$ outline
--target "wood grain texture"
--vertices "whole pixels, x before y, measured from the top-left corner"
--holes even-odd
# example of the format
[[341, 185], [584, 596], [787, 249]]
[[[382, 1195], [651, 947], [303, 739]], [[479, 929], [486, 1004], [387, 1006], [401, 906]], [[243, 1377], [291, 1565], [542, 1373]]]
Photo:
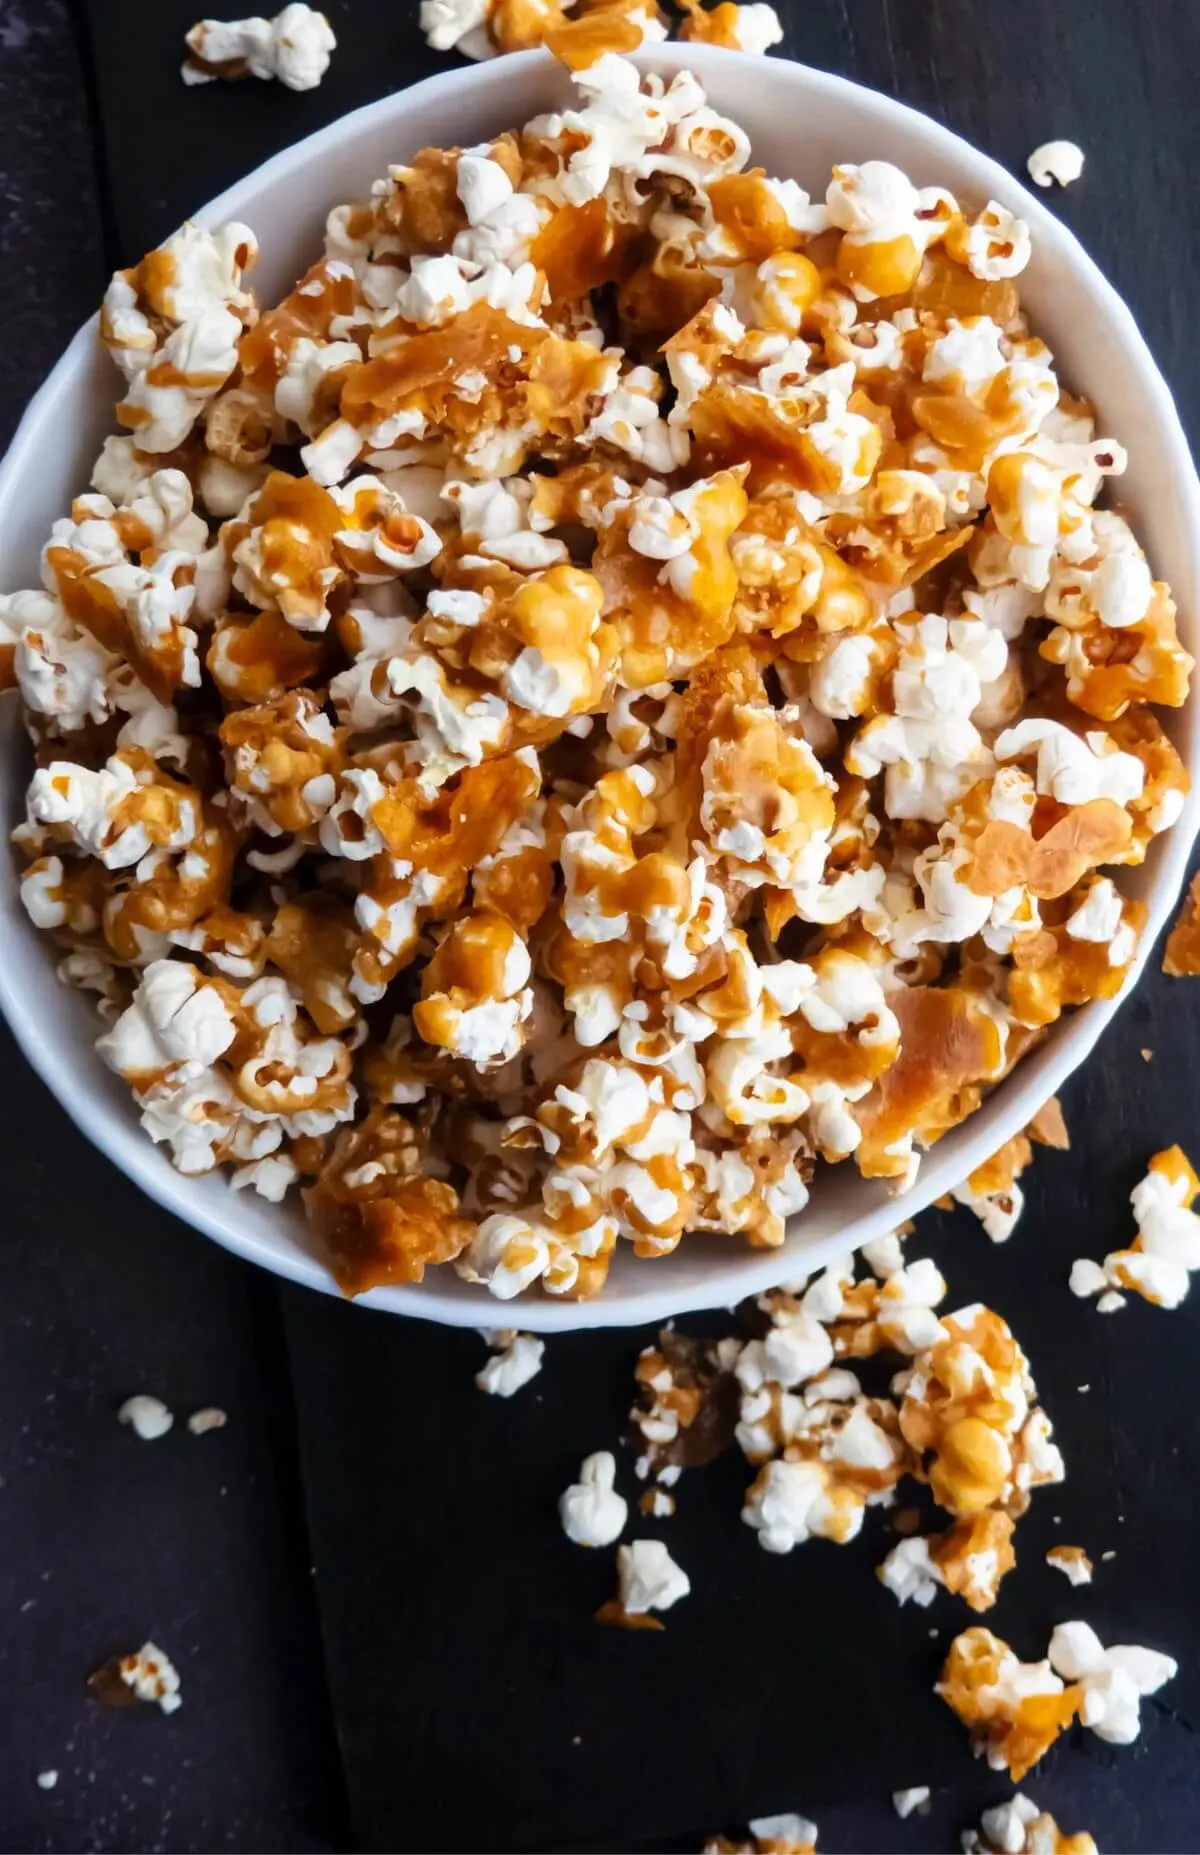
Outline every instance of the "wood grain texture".
[[[638, 1338], [613, 1334], [550, 1342], [544, 1376], [510, 1407], [477, 1398], [478, 1342], [284, 1293], [328, 1675], [359, 1847], [376, 1848], [694, 1848], [717, 1823], [796, 1806], [820, 1817], [823, 1849], [934, 1850], [1008, 1789], [976, 1765], [929, 1689], [941, 1650], [966, 1614], [944, 1596], [931, 1612], [898, 1612], [870, 1577], [887, 1541], [879, 1523], [845, 1552], [816, 1544], [772, 1562], [736, 1517], [745, 1472], [734, 1462], [684, 1484], [678, 1517], [664, 1529], [695, 1585], [661, 1640], [593, 1632], [586, 1614], [608, 1588], [609, 1564], [564, 1547], [553, 1502], [585, 1451], [615, 1441]], [[295, 1521], [270, 1484], [287, 1441], [255, 1408], [279, 1362], [262, 1344], [276, 1292], [144, 1204], [86, 1149], [6, 1050], [9, 1112], [0, 1147], [18, 1263], [6, 1313], [19, 1337], [0, 1380], [0, 1410], [40, 1409], [39, 1423], [6, 1465], [33, 1523], [5, 1559], [14, 1609], [45, 1569], [59, 1594], [39, 1633], [18, 1625], [17, 1683], [35, 1696], [19, 1731], [20, 1777], [0, 1777], [0, 1847], [320, 1847], [338, 1832], [314, 1690], [320, 1672], [284, 1530]], [[1200, 1301], [1170, 1316], [1138, 1304], [1108, 1321], [1066, 1293], [1069, 1260], [1112, 1247], [1130, 1232], [1127, 1194], [1150, 1152], [1174, 1139], [1195, 1146], [1200, 987], [1151, 975], [1065, 1096], [1075, 1150], [1038, 1157], [1024, 1222], [1007, 1248], [993, 1249], [966, 1213], [923, 1223], [957, 1301], [990, 1299], [1025, 1343], [1069, 1463], [1067, 1486], [1040, 1496], [1019, 1534], [1021, 1561], [991, 1622], [1029, 1656], [1064, 1615], [1087, 1615], [1105, 1637], [1158, 1643], [1180, 1657], [1182, 1675], [1147, 1711], [1144, 1741], [1119, 1756], [1072, 1742], [1051, 1756], [1026, 1787], [1070, 1828], [1088, 1826], [1109, 1850], [1200, 1849], [1191, 1724], [1200, 1710], [1200, 1619], [1191, 1570], [1200, 1549], [1197, 1442], [1189, 1383]], [[1051, 200], [1131, 302], [1195, 430], [1200, 404], [1188, 259], [1200, 233], [1200, 197], [1191, 184], [1200, 11], [1188, 0], [1006, 0], [790, 0], [785, 51], [925, 108], [1019, 172], [1034, 143], [1068, 134], [1089, 154], [1082, 183]], [[445, 65], [420, 43], [413, 0], [336, 0], [327, 8], [342, 42], [327, 83], [311, 97], [253, 84], [183, 92], [175, 71], [193, 0], [87, 0], [114, 257], [126, 261], [265, 155], [351, 108]], [[29, 113], [31, 159], [2, 197], [0, 230], [28, 282], [2, 320], [44, 364], [96, 278], [93, 210], [48, 184], [62, 150], [86, 174], [83, 89], [60, 72], [53, 96], [9, 91], [10, 119]], [[64, 1673], [151, 1610], [148, 1628], [186, 1632], [194, 1685], [175, 1719], [94, 1724]], [[203, 1442], [168, 1471], [154, 1450], [134, 1458], [136, 1498], [121, 1504], [131, 1466], [97, 1412], [150, 1374], [167, 1395], [237, 1401], [250, 1434], [204, 1439], [237, 1446], [217, 1526]], [[1078, 1593], [1041, 1559], [1055, 1540], [1118, 1554]], [[32, 1770], [67, 1760], [45, 1739], [75, 1735], [80, 1793], [30, 1794]], [[940, 1785], [934, 1815], [897, 1823], [886, 1800], [894, 1784]], [[47, 18], [47, 0], [0, 0], [0, 55], [11, 23]], [[39, 236], [48, 210], [71, 235]], [[100, 1532], [75, 1542], [79, 1512]]]

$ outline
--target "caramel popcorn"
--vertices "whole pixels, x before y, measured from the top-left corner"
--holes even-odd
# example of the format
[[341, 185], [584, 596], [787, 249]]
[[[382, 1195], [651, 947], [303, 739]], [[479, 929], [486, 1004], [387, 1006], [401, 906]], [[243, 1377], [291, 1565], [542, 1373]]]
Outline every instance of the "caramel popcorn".
[[1200, 972], [1200, 874], [1192, 879], [1182, 909], [1167, 939], [1161, 969], [1170, 976], [1189, 976]]
[[1024, 1209], [1024, 1195], [1017, 1181], [1033, 1159], [1033, 1144], [1047, 1145], [1062, 1150], [1069, 1150], [1070, 1141], [1058, 1099], [1051, 1097], [1023, 1132], [1008, 1142], [970, 1175], [962, 1186], [954, 1188], [951, 1199], [973, 1210], [992, 1242], [1005, 1242], [1011, 1235]]
[[982, 1812], [979, 1830], [964, 1831], [961, 1842], [965, 1855], [1099, 1855], [1097, 1844], [1087, 1831], [1066, 1835], [1049, 1812], [1040, 1811], [1032, 1799], [1019, 1793], [1008, 1801]]
[[[504, 50], [547, 41], [573, 74], [570, 104], [472, 148], [424, 149], [328, 216], [324, 250], [279, 304], [261, 307], [246, 284], [257, 246], [248, 227], [184, 228], [109, 285], [100, 330], [126, 385], [91, 484], [48, 537], [40, 586], [0, 597], [0, 685], [16, 688], [37, 755], [19, 847], [26, 909], [56, 943], [61, 975], [100, 1000], [103, 1056], [129, 1083], [147, 1131], [190, 1174], [229, 1167], [234, 1185], [278, 1199], [297, 1189], [343, 1289], [413, 1281], [443, 1262], [495, 1295], [596, 1296], [619, 1249], [650, 1262], [698, 1232], [778, 1248], [819, 1167], [843, 1161], [903, 1192], [932, 1142], [964, 1119], [1062, 1011], [1120, 990], [1145, 917], [1120, 878], [1180, 816], [1188, 777], [1152, 708], [1183, 703], [1190, 671], [1170, 599], [1122, 515], [1098, 505], [1126, 455], [1061, 388], [1016, 294], [1029, 231], [994, 202], [973, 213], [883, 161], [839, 164], [819, 197], [754, 165], [746, 133], [711, 107], [694, 75], [643, 76], [619, 54], [663, 30], [653, 6], [617, 0], [426, 0], [433, 42]], [[868, 1281], [827, 1270], [739, 1353], [650, 1364], [637, 1420], [655, 1478], [736, 1425], [762, 1474], [746, 1510], [765, 1537], [846, 1536], [916, 1462], [957, 1522], [1011, 1513], [1054, 1460], [1010, 1335], [988, 1315], [975, 1339], [940, 1320], [941, 1276], [895, 1255]], [[196, 28], [206, 75], [234, 75], [297, 54], [281, 18]], [[689, 35], [763, 49], [776, 32], [770, 7], [694, 4]], [[999, 1228], [1017, 1206], [1020, 1141], [961, 1188]], [[885, 1349], [914, 1362], [904, 1402], [865, 1397], [846, 1367]]]
[[137, 1701], [157, 1705], [164, 1714], [171, 1714], [182, 1705], [179, 1674], [167, 1656], [153, 1642], [147, 1641], [139, 1650], [113, 1660], [90, 1676], [89, 1682], [100, 1698], [111, 1705], [125, 1705]]
[[714, 1836], [705, 1843], [703, 1855], [815, 1855], [818, 1831], [814, 1823], [794, 1813], [787, 1813], [776, 1816], [752, 1820], [747, 1824], [748, 1835], [743, 1837]]
[[1023, 1664], [1007, 1644], [982, 1627], [972, 1627], [954, 1640], [935, 1690], [971, 1730], [975, 1751], [985, 1754], [992, 1769], [1007, 1769], [1018, 1782], [1074, 1719], [1112, 1745], [1129, 1745], [1140, 1735], [1140, 1699], [1155, 1693], [1177, 1673], [1177, 1664], [1169, 1656], [1134, 1643], [1105, 1649], [1090, 1624], [1072, 1620], [1054, 1628], [1046, 1661]]
[[970, 1518], [997, 1509], [1016, 1517], [1026, 1509], [1032, 1488], [1063, 1480], [1064, 1468], [1046, 1415], [1033, 1403], [1036, 1393], [1026, 1359], [1002, 1318], [987, 1309], [974, 1305], [942, 1319], [942, 1337], [918, 1357], [897, 1383], [902, 1395], [898, 1423], [938, 1504], [959, 1518]]
[[1070, 1271], [1070, 1290], [1082, 1299], [1096, 1295], [1099, 1312], [1112, 1312], [1125, 1305], [1125, 1292], [1133, 1291], [1156, 1306], [1177, 1308], [1190, 1291], [1190, 1273], [1200, 1266], [1200, 1216], [1191, 1208], [1200, 1188], [1200, 1180], [1180, 1147], [1174, 1146], [1151, 1157], [1146, 1174], [1130, 1195], [1138, 1232], [1129, 1248], [1110, 1252], [1101, 1263], [1078, 1258]]
[[1009, 1646], [984, 1627], [974, 1626], [953, 1641], [935, 1691], [948, 1704], [971, 1733], [974, 1748], [995, 1770], [1007, 1770], [1017, 1783], [1079, 1714], [1083, 1694], [1078, 1684], [1067, 1685], [1047, 1661], [1023, 1664]]
[[304, 92], [317, 87], [326, 72], [337, 41], [325, 15], [295, 0], [271, 20], [256, 17], [229, 22], [206, 19], [191, 28], [185, 37], [189, 55], [182, 68], [183, 81], [190, 86], [221, 79], [233, 80], [250, 77], [266, 80], [277, 79], [290, 89]]

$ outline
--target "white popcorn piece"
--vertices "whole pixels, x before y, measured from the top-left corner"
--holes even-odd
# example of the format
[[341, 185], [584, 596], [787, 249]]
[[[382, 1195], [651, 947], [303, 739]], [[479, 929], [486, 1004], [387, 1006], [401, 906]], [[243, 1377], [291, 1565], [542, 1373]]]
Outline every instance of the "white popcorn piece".
[[879, 1568], [880, 1582], [891, 1592], [902, 1607], [910, 1601], [922, 1608], [928, 1608], [945, 1582], [940, 1569], [930, 1556], [929, 1540], [922, 1535], [900, 1540], [889, 1552]]
[[819, 1832], [816, 1824], [796, 1813], [789, 1812], [757, 1819], [750, 1819], [747, 1826], [752, 1836], [769, 1850], [779, 1849], [781, 1855], [800, 1855], [815, 1848]]
[[52, 1790], [57, 1786], [59, 1779], [59, 1773], [57, 1769], [50, 1768], [37, 1773], [35, 1781], [39, 1789], [47, 1792]]
[[266, 81], [277, 80], [295, 92], [316, 89], [327, 71], [337, 41], [326, 16], [299, 0], [294, 0], [273, 19], [253, 17], [237, 21], [202, 20], [187, 32], [186, 43], [190, 54], [181, 71], [185, 85], [201, 85], [222, 77], [248, 76]]
[[137, 1394], [124, 1401], [117, 1414], [122, 1425], [128, 1425], [141, 1440], [156, 1440], [167, 1434], [172, 1428], [174, 1421], [173, 1413], [160, 1399], [146, 1394]]
[[916, 1786], [892, 1793], [893, 1808], [898, 1817], [905, 1819], [930, 1801], [931, 1791], [929, 1786]]
[[579, 1481], [566, 1489], [559, 1499], [559, 1512], [563, 1531], [572, 1542], [587, 1547], [602, 1547], [612, 1544], [624, 1529], [628, 1515], [628, 1504], [614, 1489], [616, 1462], [610, 1451], [599, 1451], [585, 1458], [581, 1466]]
[[1136, 1645], [1114, 1645], [1106, 1650], [1090, 1625], [1081, 1620], [1057, 1625], [1052, 1635], [1048, 1652], [1051, 1665], [1065, 1680], [1082, 1684], [1081, 1724], [1109, 1743], [1122, 1746], [1133, 1743], [1140, 1733], [1140, 1700], [1155, 1693], [1176, 1675], [1178, 1664], [1168, 1655]]
[[1030, 176], [1039, 187], [1047, 188], [1054, 184], [1064, 188], [1080, 178], [1086, 161], [1083, 152], [1074, 141], [1059, 139], [1038, 145], [1029, 156], [1026, 165]]
[[656, 1540], [636, 1540], [618, 1548], [618, 1597], [623, 1610], [630, 1616], [666, 1610], [689, 1594], [691, 1587], [687, 1574], [676, 1563], [663, 1543]]
[[476, 1375], [475, 1381], [478, 1388], [490, 1395], [508, 1399], [540, 1373], [544, 1352], [544, 1342], [535, 1336], [516, 1332], [503, 1348], [496, 1351]]

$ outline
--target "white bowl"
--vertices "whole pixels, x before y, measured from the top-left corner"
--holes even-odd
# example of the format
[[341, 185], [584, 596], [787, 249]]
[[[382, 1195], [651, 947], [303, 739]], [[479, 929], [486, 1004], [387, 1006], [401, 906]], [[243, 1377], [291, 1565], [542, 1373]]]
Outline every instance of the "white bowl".
[[[1028, 220], [1035, 254], [1020, 284], [1032, 325], [1054, 350], [1063, 380], [1098, 406], [1101, 431], [1125, 442], [1131, 459], [1120, 489], [1156, 570], [1173, 585], [1190, 649], [1200, 647], [1200, 490], [1173, 400], [1129, 312], [1071, 234], [1000, 166], [918, 112], [845, 80], [789, 62], [687, 45], [656, 47], [637, 61], [653, 70], [695, 69], [716, 107], [740, 122], [752, 137], [754, 161], [819, 193], [834, 162], [891, 159], [921, 185], [941, 183], [969, 199], [995, 198]], [[1018, 1130], [1087, 1055], [1120, 1001], [1097, 1001], [1056, 1024], [1043, 1046], [925, 1158], [914, 1190], [898, 1201], [846, 1165], [824, 1170], [782, 1250], [754, 1250], [737, 1238], [691, 1237], [664, 1260], [618, 1256], [603, 1296], [582, 1304], [529, 1295], [507, 1309], [444, 1267], [418, 1287], [378, 1290], [362, 1298], [367, 1305], [458, 1325], [492, 1325], [510, 1317], [538, 1331], [652, 1322], [691, 1309], [727, 1305], [879, 1236], [953, 1187]], [[363, 195], [375, 177], [425, 144], [473, 144], [563, 101], [568, 80], [546, 53], [529, 53], [438, 76], [351, 115], [277, 156], [195, 216], [204, 224], [239, 218], [255, 228], [263, 247], [253, 283], [265, 302], [282, 296], [320, 248], [325, 213], [335, 203]], [[183, 1179], [140, 1130], [126, 1086], [108, 1073], [93, 1049], [97, 1023], [84, 998], [58, 985], [48, 943], [32, 929], [11, 879], [3, 884], [0, 914], [0, 1003], [27, 1057], [85, 1134], [154, 1200], [233, 1251], [295, 1281], [333, 1292], [333, 1280], [310, 1244], [301, 1210], [233, 1192], [223, 1178]], [[32, 404], [0, 469], [0, 588], [38, 584], [38, 553], [53, 521], [83, 487], [112, 420], [119, 377], [98, 345], [94, 322], [81, 330]], [[1126, 996], [1181, 887], [1200, 810], [1200, 794], [1193, 789], [1179, 823], [1125, 881], [1148, 905], [1149, 921]], [[0, 801], [11, 823], [22, 815], [25, 760], [14, 720], [0, 762]], [[1194, 699], [1172, 722], [1172, 735], [1194, 777], [1200, 765], [1200, 707]]]

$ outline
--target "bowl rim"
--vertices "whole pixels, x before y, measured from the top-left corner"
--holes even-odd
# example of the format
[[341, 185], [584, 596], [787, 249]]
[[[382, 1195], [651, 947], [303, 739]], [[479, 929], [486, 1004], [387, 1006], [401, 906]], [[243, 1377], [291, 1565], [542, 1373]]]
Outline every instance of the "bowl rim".
[[[669, 1268], [647, 1278], [634, 1294], [581, 1301], [529, 1296], [501, 1304], [485, 1290], [442, 1293], [434, 1270], [421, 1285], [378, 1289], [356, 1299], [359, 1306], [460, 1327], [495, 1326], [506, 1308], [527, 1332], [553, 1332], [643, 1324], [732, 1303], [829, 1262], [833, 1257], [882, 1235], [902, 1218], [927, 1208], [945, 1184], [922, 1188], [933, 1166], [927, 1160], [912, 1192], [877, 1202], [853, 1218], [846, 1232], [815, 1241], [801, 1258], [781, 1250], [740, 1249], [698, 1281], [672, 1288]], [[1020, 213], [1038, 245], [1049, 248], [1102, 303], [1126, 361], [1134, 366], [1186, 513], [1186, 543], [1200, 585], [1200, 485], [1174, 398], [1131, 311], [1071, 230], [999, 162], [923, 112], [856, 81], [791, 59], [770, 60], [773, 73], [787, 72], [799, 90], [868, 107], [880, 119], [921, 137], [933, 162], [941, 155], [973, 169], [983, 191]], [[340, 1293], [322, 1260], [300, 1247], [278, 1253], [239, 1227], [230, 1190], [231, 1215], [220, 1217], [133, 1123], [114, 1130], [112, 1108], [89, 1070], [57, 1063], [54, 1041], [45, 1038], [6, 961], [0, 960], [0, 1007], [25, 1058], [86, 1137], [152, 1200], [219, 1245], [289, 1281], [335, 1295]], [[962, 1178], [1025, 1125], [1038, 1104], [1083, 1063], [1119, 1007], [1134, 989], [1180, 889], [1200, 820], [1200, 788], [1195, 783], [1175, 826], [1159, 841], [1144, 935], [1124, 986], [1116, 996], [1077, 1009], [1040, 1051], [1031, 1055], [961, 1127]], [[496, 67], [490, 62], [441, 71], [343, 115], [260, 164], [190, 216], [206, 227], [238, 215], [246, 191], [286, 179], [318, 162], [347, 133], [381, 126], [426, 102], [472, 95], [491, 81]], [[29, 403], [0, 464], [0, 523], [15, 487], [35, 461], [36, 441], [48, 408], [96, 346], [97, 313], [79, 329]], [[643, 71], [694, 69], [707, 91], [720, 90], [721, 74], [733, 65], [762, 70], [760, 57], [701, 44], [673, 43], [644, 48], [631, 58]], [[506, 79], [563, 77], [562, 69], [544, 49], [505, 56]], [[1199, 691], [1182, 711], [1190, 773], [1200, 769]]]

